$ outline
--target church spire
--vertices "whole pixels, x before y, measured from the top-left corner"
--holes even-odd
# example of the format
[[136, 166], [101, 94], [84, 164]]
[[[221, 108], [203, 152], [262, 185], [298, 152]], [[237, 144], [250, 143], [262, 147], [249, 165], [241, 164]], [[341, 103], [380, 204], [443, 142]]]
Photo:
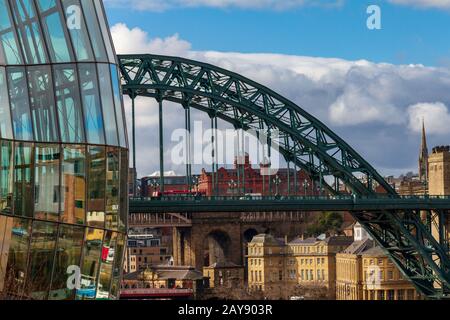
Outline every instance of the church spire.
[[426, 136], [425, 123], [424, 118], [422, 121], [422, 138], [420, 154], [419, 159], [419, 177], [420, 181], [426, 182], [428, 179], [428, 149]]

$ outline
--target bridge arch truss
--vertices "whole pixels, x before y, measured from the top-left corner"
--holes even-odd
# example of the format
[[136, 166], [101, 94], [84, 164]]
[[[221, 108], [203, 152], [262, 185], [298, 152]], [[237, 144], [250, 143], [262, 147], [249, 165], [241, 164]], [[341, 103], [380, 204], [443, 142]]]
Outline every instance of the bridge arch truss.
[[[205, 112], [213, 119], [221, 119], [233, 125], [236, 129], [264, 131], [269, 133], [275, 130], [280, 133], [276, 138], [270, 139], [270, 144], [276, 144], [287, 162], [292, 163], [304, 170], [312, 180], [319, 184], [331, 194], [340, 195], [339, 185], [341, 181], [356, 196], [375, 196], [377, 191], [392, 197], [397, 197], [395, 191], [374, 168], [343, 140], [320, 121], [291, 101], [264, 86], [233, 72], [208, 64], [177, 57], [148, 55], [120, 55], [119, 59], [123, 85], [123, 93], [130, 96], [133, 101], [133, 119], [134, 117], [134, 99], [139, 96], [154, 98], [159, 102], [161, 112], [163, 100], [174, 102], [183, 106], [185, 110], [196, 109]], [[424, 211], [417, 207], [417, 210], [382, 210], [359, 212], [351, 212], [354, 217], [378, 243], [402, 272], [405, 277], [411, 280], [418, 290], [426, 296], [432, 298], [447, 297], [450, 292], [450, 268], [449, 249], [442, 221], [449, 211]], [[432, 235], [433, 221], [437, 223], [438, 237]], [[365, 176], [364, 183], [358, 177]], [[335, 180], [334, 187], [328, 181]]]

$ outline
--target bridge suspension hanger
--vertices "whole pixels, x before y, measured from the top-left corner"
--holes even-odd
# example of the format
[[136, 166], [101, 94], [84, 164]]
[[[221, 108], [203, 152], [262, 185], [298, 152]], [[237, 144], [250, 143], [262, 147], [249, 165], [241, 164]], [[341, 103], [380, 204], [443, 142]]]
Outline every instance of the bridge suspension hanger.
[[133, 90], [130, 95], [132, 102], [132, 142], [133, 156], [132, 154], [133, 160], [132, 158], [133, 164], [133, 197], [137, 197], [136, 178], [135, 174], [137, 173], [136, 162], [136, 134], [135, 113], [135, 104], [136, 94], [134, 90]]
[[242, 151], [242, 158], [243, 162], [242, 167], [242, 175], [243, 193], [245, 197], [246, 191], [246, 174], [245, 169], [247, 157], [246, 156], [245, 148], [245, 144], [244, 127], [242, 117], [241, 119], [241, 126], [240, 135], [238, 132], [239, 138], [237, 139], [241, 139], [242, 137], [242, 145], [241, 143]]
[[184, 108], [185, 112], [185, 125], [186, 139], [185, 143], [186, 163], [186, 184], [188, 188], [189, 192], [192, 192], [193, 186], [192, 163], [191, 136], [191, 111], [189, 101], [187, 98], [182, 104]]
[[160, 191], [162, 195], [165, 191], [164, 168], [164, 146], [163, 125], [164, 127], [163, 118], [163, 99], [162, 92], [158, 90], [157, 95], [157, 99], [159, 107], [159, 146], [160, 168]]

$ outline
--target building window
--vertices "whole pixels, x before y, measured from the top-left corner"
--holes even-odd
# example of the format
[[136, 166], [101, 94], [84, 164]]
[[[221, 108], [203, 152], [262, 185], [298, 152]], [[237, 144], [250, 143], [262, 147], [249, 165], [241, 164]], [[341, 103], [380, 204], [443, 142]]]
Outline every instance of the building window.
[[393, 280], [394, 278], [394, 272], [391, 270], [389, 270], [387, 274], [388, 276], [388, 280]]
[[394, 290], [388, 290], [387, 293], [387, 300], [394, 300], [395, 294]]

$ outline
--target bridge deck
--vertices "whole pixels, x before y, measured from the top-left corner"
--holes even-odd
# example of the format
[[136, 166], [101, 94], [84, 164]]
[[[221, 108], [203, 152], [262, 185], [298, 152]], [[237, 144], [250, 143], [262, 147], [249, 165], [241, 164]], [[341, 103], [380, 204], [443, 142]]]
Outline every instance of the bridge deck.
[[160, 213], [181, 212], [185, 213], [198, 212], [263, 212], [286, 211], [345, 211], [354, 212], [388, 210], [450, 210], [450, 197], [427, 196], [419, 197], [364, 197], [341, 196], [337, 197], [263, 197], [256, 199], [251, 199], [244, 197], [178, 197], [156, 198], [136, 198], [130, 200], [130, 213]]

